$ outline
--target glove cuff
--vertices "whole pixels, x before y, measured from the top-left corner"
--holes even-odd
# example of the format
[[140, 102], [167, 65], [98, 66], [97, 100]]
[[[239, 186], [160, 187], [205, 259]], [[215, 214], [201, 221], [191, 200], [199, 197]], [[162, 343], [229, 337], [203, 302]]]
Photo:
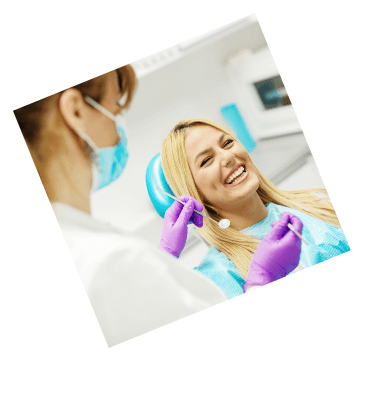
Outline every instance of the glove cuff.
[[167, 246], [160, 244], [159, 244], [157, 248], [158, 249], [161, 251], [165, 252], [177, 258], [179, 258], [181, 251], [177, 252], [178, 251], [173, 251], [172, 249]]
[[248, 286], [262, 286], [272, 282], [276, 280], [270, 273], [264, 270], [260, 270], [258, 271], [250, 272], [243, 287], [244, 290], [246, 290]]

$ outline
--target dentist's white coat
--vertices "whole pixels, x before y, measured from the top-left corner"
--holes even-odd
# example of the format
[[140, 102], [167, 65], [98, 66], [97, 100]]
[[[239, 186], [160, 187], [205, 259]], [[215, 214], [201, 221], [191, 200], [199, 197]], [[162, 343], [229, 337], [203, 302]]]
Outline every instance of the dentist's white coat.
[[53, 208], [73, 259], [76, 265], [108, 345], [112, 346], [167, 324], [221, 302], [227, 300], [223, 292], [204, 276], [182, 265], [177, 261], [143, 241], [94, 219], [88, 214], [61, 203], [53, 203]]

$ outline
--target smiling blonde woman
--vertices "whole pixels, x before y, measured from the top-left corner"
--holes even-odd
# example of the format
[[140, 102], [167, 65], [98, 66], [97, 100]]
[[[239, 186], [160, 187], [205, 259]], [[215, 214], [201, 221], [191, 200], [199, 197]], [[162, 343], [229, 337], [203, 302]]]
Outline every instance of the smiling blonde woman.
[[302, 251], [299, 264], [305, 268], [326, 260], [350, 250], [349, 246], [332, 205], [326, 198], [327, 194], [326, 189], [313, 189], [286, 191], [278, 189], [260, 172], [245, 149], [227, 128], [205, 119], [192, 119], [179, 122], [165, 140], [162, 149], [162, 167], [168, 183], [176, 196], [189, 195], [198, 200], [204, 207], [204, 213], [217, 221], [227, 217], [231, 222], [231, 227], [224, 231], [211, 221], [205, 219], [203, 227], [198, 230], [212, 247], [196, 269], [210, 279], [221, 288], [228, 298], [243, 294], [243, 288], [253, 255], [261, 241], [271, 228], [271, 224], [280, 218], [282, 212], [290, 212], [300, 218], [304, 225], [302, 234], [309, 243], [302, 246]]

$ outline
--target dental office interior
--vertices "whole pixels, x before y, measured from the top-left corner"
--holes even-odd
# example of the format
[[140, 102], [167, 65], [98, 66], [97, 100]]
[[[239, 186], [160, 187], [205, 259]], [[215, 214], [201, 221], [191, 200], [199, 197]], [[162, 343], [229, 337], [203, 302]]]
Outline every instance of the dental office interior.
[[[132, 63], [138, 78], [138, 87], [131, 107], [124, 113], [130, 155], [126, 169], [117, 181], [92, 195], [92, 214], [96, 218], [146, 240], [156, 247], [159, 243], [163, 221], [152, 205], [146, 186], [146, 169], [152, 158], [160, 152], [163, 141], [178, 121], [190, 118], [206, 118], [228, 127], [236, 134], [260, 169], [278, 188], [289, 190], [309, 188], [325, 188], [287, 93], [256, 17], [252, 15], [230, 24]], [[188, 232], [187, 243], [179, 259], [181, 263], [190, 267], [198, 266], [210, 247], [191, 223]], [[176, 259], [167, 255], [167, 259]]]

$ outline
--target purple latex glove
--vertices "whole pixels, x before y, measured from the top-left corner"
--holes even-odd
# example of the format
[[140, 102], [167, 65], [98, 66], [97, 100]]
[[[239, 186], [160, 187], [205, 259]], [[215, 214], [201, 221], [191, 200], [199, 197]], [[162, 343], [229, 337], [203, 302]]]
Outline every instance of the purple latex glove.
[[302, 235], [303, 224], [299, 218], [288, 212], [281, 213], [281, 219], [272, 223], [272, 228], [260, 243], [253, 257], [249, 271], [243, 289], [245, 293], [248, 285], [255, 285], [262, 286], [284, 277], [291, 272], [298, 266], [301, 252], [301, 241], [295, 233], [289, 229], [287, 225], [290, 222], [296, 231]]
[[198, 211], [202, 211], [203, 207], [197, 200], [192, 197], [184, 195], [178, 199], [186, 203], [185, 206], [176, 200], [166, 212], [164, 219], [161, 239], [158, 247], [161, 251], [165, 251], [178, 258], [184, 248], [186, 242], [188, 230], [188, 222], [191, 222], [198, 227], [203, 227], [203, 217], [192, 210], [196, 209]]

